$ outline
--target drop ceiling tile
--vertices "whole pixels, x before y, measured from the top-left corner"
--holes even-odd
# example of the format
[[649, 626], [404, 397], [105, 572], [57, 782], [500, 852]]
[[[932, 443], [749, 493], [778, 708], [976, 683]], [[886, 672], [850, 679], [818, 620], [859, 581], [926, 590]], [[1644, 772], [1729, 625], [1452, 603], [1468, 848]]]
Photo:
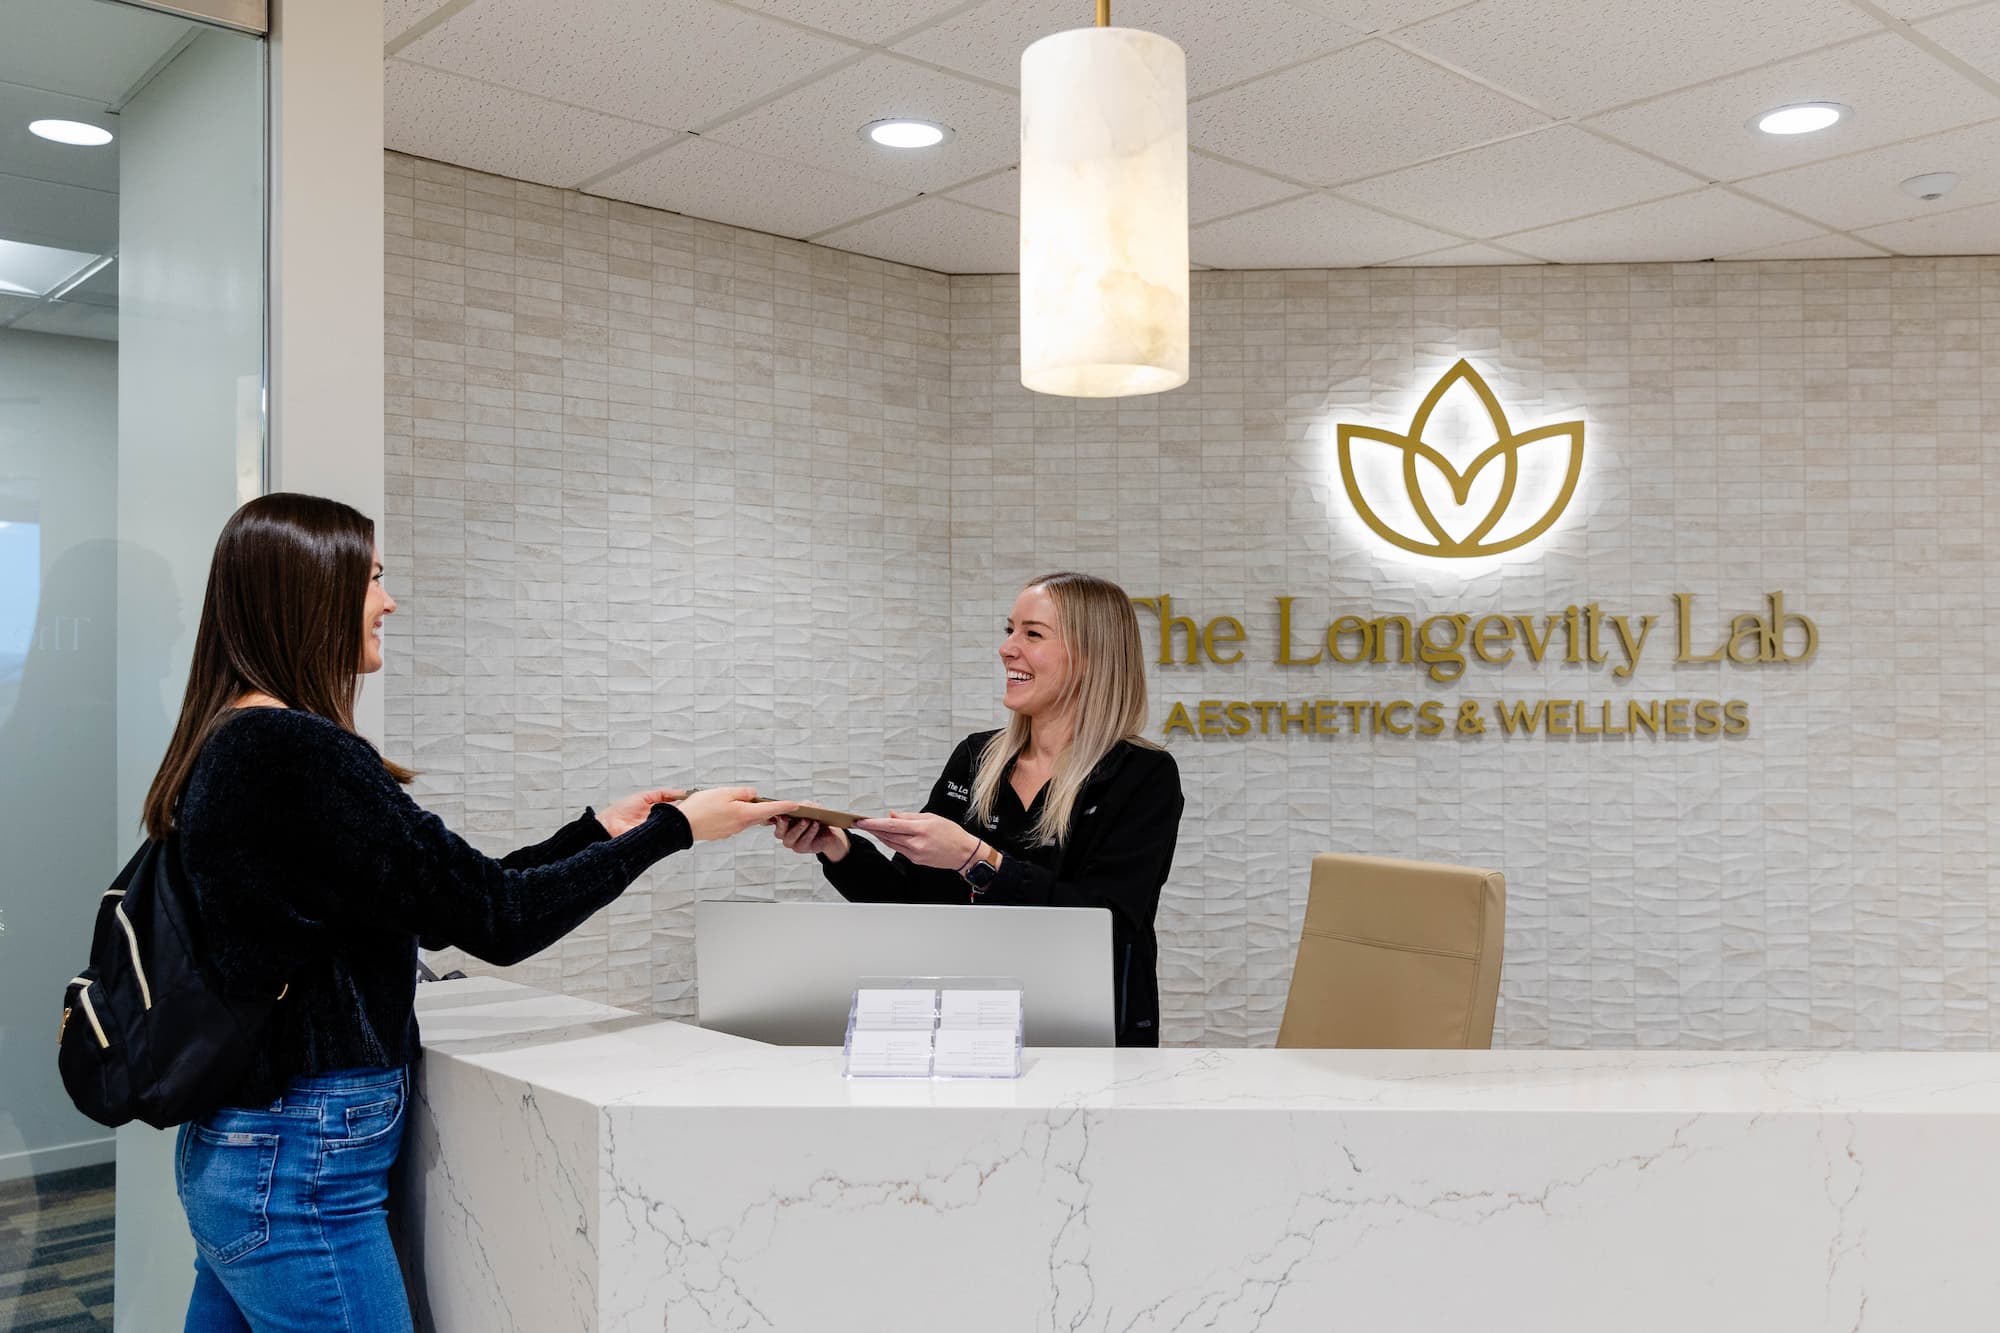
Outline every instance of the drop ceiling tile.
[[1913, 22], [1967, 7], [1968, 0], [1877, 0], [1881, 8], [1893, 17], [1909, 22]]
[[68, 0], [59, 4], [8, 3], [0, 6], [0, 80], [110, 104], [126, 94], [148, 70], [195, 26], [188, 21], [122, 4], [80, 3]]
[[1490, 237], [1694, 189], [1704, 181], [1570, 125], [1560, 125], [1340, 188], [1343, 196], [1470, 235]]
[[961, 205], [940, 197], [926, 197], [888, 214], [815, 238], [819, 244], [945, 273], [1010, 273], [1018, 271], [1019, 227], [1013, 219]]
[[793, 238], [808, 236], [911, 198], [910, 191], [845, 177], [785, 159], [767, 157], [704, 138], [688, 138], [628, 170], [593, 185], [591, 193]]
[[1383, 267], [1434, 267], [1438, 266], [1461, 267], [1534, 264], [1542, 262], [1495, 247], [1481, 244], [1470, 244], [1396, 259], [1385, 263]]
[[1302, 193], [1301, 187], [1249, 169], [1191, 152], [1189, 160], [1189, 187], [1190, 221], [1196, 224], [1257, 207]]
[[450, 0], [384, 0], [383, 11], [383, 36], [386, 45], [407, 32], [413, 27], [447, 4]]
[[399, 52], [410, 60], [575, 105], [678, 129], [695, 129], [855, 53], [849, 45], [709, 0], [568, 0], [557, 6], [542, 0], [479, 0]]
[[[1372, 41], [1197, 102], [1190, 107], [1190, 142], [1210, 152], [1293, 178], [1323, 185], [1384, 172], [1548, 123], [1548, 117], [1381, 41]], [[1423, 108], [1423, 115], [1407, 114], [1407, 108]]]
[[1193, 229], [1190, 240], [1191, 256], [1206, 266], [1230, 269], [1269, 269], [1357, 267], [1450, 247], [1460, 239], [1316, 193]]
[[[1196, 224], [1237, 213], [1301, 193], [1301, 187], [1259, 173], [1197, 154], [1189, 154], [1189, 189], [1190, 221]], [[1019, 212], [1019, 171], [1011, 169], [993, 177], [947, 192], [946, 197], [1013, 215]]]
[[923, 24], [927, 24], [961, 6], [965, 0], [735, 0], [741, 6], [872, 45]]
[[387, 148], [495, 174], [552, 186], [571, 187], [671, 138], [673, 131], [558, 103], [392, 58], [385, 62], [384, 119]]
[[1502, 237], [1506, 247], [1559, 263], [1638, 262], [1703, 260], [1804, 239], [1822, 229], [1721, 189], [1712, 188], [1590, 217]]
[[[911, 192], [935, 191], [1013, 162], [1019, 152], [1017, 101], [1013, 96], [891, 56], [878, 54], [831, 74], [711, 131], [706, 137], [775, 156], [787, 157], [860, 179], [901, 187]], [[934, 148], [917, 150], [889, 149], [860, 138], [859, 129], [868, 122], [893, 116], [931, 120], [954, 129], [954, 138]]]
[[1019, 210], [1019, 176], [1017, 167], [1011, 167], [1005, 171], [960, 188], [947, 191], [943, 197], [1017, 217]]
[[1463, 5], [1467, 0], [1290, 0], [1296, 7], [1330, 16], [1364, 33], [1390, 32], [1418, 23]]
[[1397, 42], [1418, 49], [1561, 115], [1584, 115], [1819, 48], [1842, 39], [1880, 31], [1879, 23], [1855, 8], [1822, 0], [1761, 0], [1755, 5], [1629, 0], [1482, 0], [1398, 34]]
[[1861, 238], [1906, 255], [2000, 255], [2000, 203], [1986, 205], [1875, 227], [1857, 233]]
[[1989, 78], [2000, 79], [2000, 0], [1976, 8], [1960, 11], [1919, 25], [1919, 31], [1952, 54], [1972, 65]]
[[[2000, 119], [1850, 156], [1812, 164], [1739, 182], [1742, 191], [1809, 216], [1835, 229], [1851, 230], [2000, 199]], [[1944, 199], [1927, 203], [1901, 191], [1898, 183], [1913, 176], [1939, 171], [1957, 172], [1961, 181]]]
[[[1589, 125], [1716, 180], [1741, 179], [1991, 118], [2000, 108], [2000, 100], [1901, 37], [1885, 33], [1667, 96], [1591, 119]], [[1855, 114], [1822, 133], [1789, 136], [1765, 135], [1747, 127], [1755, 115], [1779, 106], [1800, 101], [1836, 101], [1853, 108]]]
[[1826, 233], [1815, 237], [1721, 257], [1730, 261], [1877, 258], [1884, 256], [1882, 249], [1839, 234]]
[[[1189, 96], [1200, 96], [1212, 90], [1359, 40], [1361, 33], [1331, 18], [1278, 3], [1246, 4], [1239, 0], [1117, 0], [1112, 17], [1115, 25], [1155, 31], [1179, 43], [1187, 57]], [[975, 8], [895, 45], [898, 52], [1010, 87], [1018, 87], [1021, 52], [1031, 43], [1048, 34], [1091, 25], [1095, 10], [1084, 0], [988, 0]]]

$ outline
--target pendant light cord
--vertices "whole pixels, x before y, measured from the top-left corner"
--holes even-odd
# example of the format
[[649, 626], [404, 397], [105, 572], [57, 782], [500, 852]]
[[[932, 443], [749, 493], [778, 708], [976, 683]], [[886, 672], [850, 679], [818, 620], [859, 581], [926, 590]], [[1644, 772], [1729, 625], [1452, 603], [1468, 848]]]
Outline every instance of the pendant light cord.
[[1105, 27], [1110, 26], [1110, 0], [1097, 0], [1096, 26]]

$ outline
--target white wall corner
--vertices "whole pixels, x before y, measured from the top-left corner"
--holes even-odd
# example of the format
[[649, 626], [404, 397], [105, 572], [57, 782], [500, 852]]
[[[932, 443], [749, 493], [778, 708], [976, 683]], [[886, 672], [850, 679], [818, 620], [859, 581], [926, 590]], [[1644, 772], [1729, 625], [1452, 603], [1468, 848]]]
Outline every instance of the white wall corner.
[[[271, 7], [270, 453], [269, 488], [323, 494], [351, 504], [384, 523], [384, 242], [382, 0], [273, 0]], [[365, 687], [355, 721], [364, 735], [381, 739], [383, 692], [377, 679]]]

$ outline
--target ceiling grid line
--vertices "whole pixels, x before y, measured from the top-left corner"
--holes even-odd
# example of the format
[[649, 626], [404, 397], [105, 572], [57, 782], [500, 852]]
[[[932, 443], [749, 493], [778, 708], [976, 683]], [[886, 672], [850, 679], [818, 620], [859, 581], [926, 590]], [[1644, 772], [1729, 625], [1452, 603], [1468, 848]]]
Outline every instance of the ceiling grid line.
[[385, 43], [384, 54], [386, 58], [394, 56], [474, 4], [478, 0], [445, 0], [447, 1]]
[[[1399, 4], [1287, 0], [1249, 11], [1225, 0], [1123, 0], [1128, 23], [1165, 30], [1190, 54], [1191, 172], [1194, 259], [1208, 267], [1371, 267], [1465, 248], [1469, 257], [1554, 263], [1671, 261], [1795, 247], [1804, 254], [1916, 254], [1932, 243], [2000, 252], [1983, 212], [1936, 229], [1878, 231], [1987, 207], [1995, 199], [1990, 181], [1945, 206], [1902, 199], [1879, 175], [1886, 160], [1908, 173], [1924, 142], [1940, 136], [1938, 166], [1973, 175], [1989, 139], [1962, 133], [2000, 118], [1984, 107], [2000, 86], [1966, 20], [1932, 38], [1922, 25], [1979, 7], [1975, 2], [1907, 22], [1889, 13], [1896, 0], [1848, 0], [1816, 20], [1827, 0], [1775, 0], [1748, 16], [1731, 0], [1686, 0], [1664, 12], [1627, 0], [1402, 0]], [[397, 49], [430, 36], [409, 66], [431, 78], [484, 81], [414, 86], [412, 108], [455, 97], [468, 134], [489, 105], [541, 123], [518, 152], [489, 128], [476, 168], [951, 272], [988, 272], [1014, 264], [1018, 96], [1008, 64], [1034, 35], [1072, 25], [1062, 0], [596, 0], [545, 10], [515, 0], [447, 0], [389, 41]], [[1713, 110], [1786, 86], [1858, 107], [1861, 132], [1755, 147]], [[871, 103], [881, 115], [932, 115], [958, 132], [940, 153], [863, 152], [856, 135]], [[705, 76], [696, 84], [642, 84], [646, 46], [663, 41], [662, 59]], [[1832, 186], [1850, 159], [1865, 205], [1835, 206]], [[712, 71], [740, 67], [759, 34], [772, 42], [756, 80]], [[626, 35], [595, 72], [590, 33], [601, 23]], [[631, 110], [693, 112], [665, 124]], [[426, 157], [454, 155], [430, 133]], [[1244, 117], [1276, 114], [1280, 119], [1248, 129]], [[538, 43], [559, 65], [536, 64]], [[594, 139], [594, 126], [630, 125]]]
[[582, 104], [534, 93], [526, 93], [509, 85], [477, 76], [439, 67], [407, 56], [398, 56], [390, 58], [394, 63], [446, 76], [485, 87], [517, 94], [556, 106], [663, 132], [686, 133], [655, 122], [605, 111]]
[[1575, 118], [1579, 124], [1588, 119], [1608, 116], [1721, 84], [1770, 67], [1811, 56], [1817, 56], [1882, 37], [1880, 31], [1856, 35], [1713, 76], [1625, 102], [1592, 109], [1586, 115]]
[[[1011, 96], [1013, 90], [933, 65], [888, 49], [889, 42], [904, 40], [932, 25], [927, 23], [913, 26], [876, 45], [861, 45], [835, 34], [800, 24], [788, 24], [816, 35], [824, 35], [856, 48], [850, 56], [806, 75], [759, 98], [733, 107], [729, 111], [676, 134], [673, 138], [628, 158], [605, 170], [595, 173], [572, 187], [587, 193], [600, 184], [646, 163], [689, 137], [701, 137], [870, 58], [878, 55], [932, 70], [937, 73], [982, 85]], [[769, 19], [776, 16], [723, 0], [715, 0], [731, 9]], [[971, 1], [932, 22], [941, 22], [952, 15], [977, 6], [985, 0]], [[853, 218], [838, 225], [848, 227], [869, 218]], [[899, 204], [880, 211], [888, 212], [904, 205]]]
[[815, 26], [736, 0], [714, 0], [718, 4], [760, 18], [780, 23], [809, 33], [873, 51], [887, 51], [895, 45], [979, 7], [986, 0], [965, 0], [954, 8], [890, 34], [873, 43], [865, 42], [830, 29]]
[[[1885, 28], [1994, 95], [2000, 98], [2000, 80], [1988, 75], [1970, 63], [1963, 60], [1921, 31], [1917, 25], [1894, 17], [1872, 0], [1847, 0], [1852, 7], [1877, 19]], [[1954, 10], [1931, 18], [1947, 17], [1965, 11]]]

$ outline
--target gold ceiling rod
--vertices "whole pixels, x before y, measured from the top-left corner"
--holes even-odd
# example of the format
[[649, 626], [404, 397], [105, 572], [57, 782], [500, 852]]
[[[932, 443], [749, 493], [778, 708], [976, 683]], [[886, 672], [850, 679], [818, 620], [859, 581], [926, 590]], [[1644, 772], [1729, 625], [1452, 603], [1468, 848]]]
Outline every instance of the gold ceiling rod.
[[1096, 11], [1096, 26], [1103, 27], [1110, 27], [1110, 0], [1097, 0]]

